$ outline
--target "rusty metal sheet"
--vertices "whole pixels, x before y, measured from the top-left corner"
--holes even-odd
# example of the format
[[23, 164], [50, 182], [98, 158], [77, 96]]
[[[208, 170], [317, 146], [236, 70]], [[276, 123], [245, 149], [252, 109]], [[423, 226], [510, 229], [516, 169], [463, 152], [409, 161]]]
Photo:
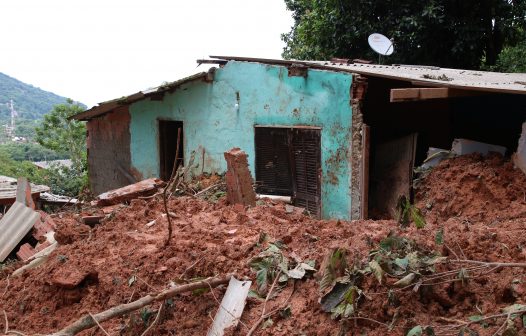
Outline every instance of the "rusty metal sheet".
[[0, 220], [0, 262], [4, 261], [17, 245], [32, 228], [40, 216], [38, 213], [19, 202], [15, 202], [4, 216]]

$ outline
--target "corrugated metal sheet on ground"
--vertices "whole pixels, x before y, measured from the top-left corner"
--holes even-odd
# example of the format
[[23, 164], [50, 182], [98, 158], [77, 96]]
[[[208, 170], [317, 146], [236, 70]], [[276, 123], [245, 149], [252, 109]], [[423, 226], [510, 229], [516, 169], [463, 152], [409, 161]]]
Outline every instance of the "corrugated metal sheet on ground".
[[39, 217], [38, 213], [23, 204], [19, 202], [15, 202], [4, 216], [0, 220], [0, 262], [3, 262], [6, 258], [13, 250], [17, 245], [31, 229]]
[[[14, 200], [16, 197], [17, 187], [17, 183], [16, 179], [7, 179], [0, 175], [0, 200]], [[30, 184], [31, 188], [31, 194], [33, 195], [39, 193], [51, 191], [49, 187], [44, 185], [38, 185]]]

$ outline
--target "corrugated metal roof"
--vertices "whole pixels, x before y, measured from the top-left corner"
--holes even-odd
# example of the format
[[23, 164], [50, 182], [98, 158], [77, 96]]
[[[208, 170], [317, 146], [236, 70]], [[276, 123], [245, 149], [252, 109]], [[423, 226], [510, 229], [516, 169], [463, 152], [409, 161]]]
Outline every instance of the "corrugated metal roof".
[[526, 94], [526, 73], [504, 73], [455, 69], [416, 65], [387, 65], [352, 63], [352, 64], [337, 63], [328, 61], [316, 61], [286, 60], [240, 57], [230, 56], [211, 56], [209, 57], [221, 61], [234, 61], [251, 62], [280, 65], [285, 65], [300, 64], [324, 70], [349, 72], [368, 76], [379, 77], [412, 82], [417, 85], [427, 85], [435, 87], [446, 87], [470, 90], [498, 92], [503, 93]]
[[15, 202], [4, 216], [0, 220], [0, 262], [4, 261], [17, 245], [31, 229], [39, 217], [38, 213], [23, 204], [19, 202]]
[[[526, 94], [526, 73], [504, 73], [454, 69], [417, 65], [385, 65], [354, 63], [350, 64], [325, 61], [286, 60], [229, 56], [211, 56], [209, 60], [198, 60], [198, 64], [224, 64], [230, 61], [251, 62], [276, 65], [289, 66], [295, 64], [301, 64], [316, 69], [331, 71], [346, 72], [376, 77], [407, 81], [420, 86], [445, 87], [470, 90], [517, 94]], [[170, 91], [188, 82], [205, 78], [208, 73], [202, 72], [152, 89], [141, 91], [125, 97], [100, 103], [96, 106], [72, 117], [77, 120], [88, 120], [106, 113], [120, 106], [124, 106], [143, 99]]]
[[206, 78], [208, 74], [207, 72], [201, 72], [191, 76], [153, 88], [137, 92], [131, 95], [108, 101], [99, 103], [98, 105], [71, 117], [71, 119], [80, 120], [88, 120], [106, 113], [118, 107], [128, 105], [134, 102], [175, 90], [182, 85], [197, 80], [202, 80]]

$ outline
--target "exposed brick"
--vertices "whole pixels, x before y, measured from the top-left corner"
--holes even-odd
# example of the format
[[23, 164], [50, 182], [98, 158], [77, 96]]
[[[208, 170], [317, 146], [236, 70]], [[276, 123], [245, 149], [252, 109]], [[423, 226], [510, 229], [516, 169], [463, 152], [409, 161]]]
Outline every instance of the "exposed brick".
[[16, 255], [20, 260], [25, 261], [26, 261], [36, 253], [35, 249], [30, 245], [27, 243], [26, 243], [22, 245]]
[[51, 217], [46, 213], [42, 211], [38, 211], [40, 215], [40, 219], [36, 221], [36, 222], [33, 228], [33, 234], [32, 232], [33, 237], [39, 241], [45, 240], [45, 236], [48, 232], [55, 231], [56, 225]]
[[255, 206], [256, 202], [256, 194], [253, 188], [253, 180], [248, 167], [247, 154], [239, 148], [234, 148], [223, 154], [227, 162], [226, 182], [227, 194], [227, 199], [230, 204], [239, 204], [251, 206]]

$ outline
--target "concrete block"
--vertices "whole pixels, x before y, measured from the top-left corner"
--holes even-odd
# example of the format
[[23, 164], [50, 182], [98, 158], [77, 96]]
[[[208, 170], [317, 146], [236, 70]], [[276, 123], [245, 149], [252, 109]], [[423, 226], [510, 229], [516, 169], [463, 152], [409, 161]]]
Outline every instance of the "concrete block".
[[452, 152], [458, 155], [465, 155], [475, 153], [479, 153], [483, 155], [487, 155], [488, 153], [493, 152], [499, 153], [504, 156], [507, 148], [502, 146], [497, 145], [489, 144], [466, 139], [454, 139], [452, 146]]

